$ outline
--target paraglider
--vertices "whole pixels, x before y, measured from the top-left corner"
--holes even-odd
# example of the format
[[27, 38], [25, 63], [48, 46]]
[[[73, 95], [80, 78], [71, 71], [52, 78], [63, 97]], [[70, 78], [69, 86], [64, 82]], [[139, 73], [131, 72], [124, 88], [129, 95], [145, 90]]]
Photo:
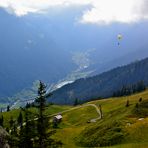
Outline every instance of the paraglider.
[[117, 37], [118, 39], [118, 45], [120, 45], [120, 41], [122, 40], [123, 36], [120, 34], [119, 33]]

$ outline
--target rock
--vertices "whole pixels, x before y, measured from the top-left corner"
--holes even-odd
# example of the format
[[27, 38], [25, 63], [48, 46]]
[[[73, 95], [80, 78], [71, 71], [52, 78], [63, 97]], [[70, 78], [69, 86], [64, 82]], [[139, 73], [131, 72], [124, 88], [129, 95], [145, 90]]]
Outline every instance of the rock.
[[0, 125], [0, 148], [10, 148], [10, 146], [8, 144], [7, 137], [10, 135], [5, 131], [7, 130], [3, 129]]
[[144, 118], [140, 118], [137, 120], [141, 121], [145, 119]]

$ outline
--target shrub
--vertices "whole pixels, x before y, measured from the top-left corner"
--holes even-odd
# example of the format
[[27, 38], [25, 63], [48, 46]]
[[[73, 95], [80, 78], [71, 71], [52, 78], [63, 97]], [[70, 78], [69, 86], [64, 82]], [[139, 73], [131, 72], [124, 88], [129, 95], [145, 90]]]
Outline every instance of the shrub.
[[133, 108], [133, 114], [139, 117], [147, 117], [148, 115], [148, 101], [144, 101], [139, 104], [138, 103], [138, 107], [136, 103], [134, 110]]
[[76, 138], [76, 143], [78, 146], [87, 147], [96, 147], [101, 146], [99, 147], [105, 146], [109, 146], [121, 143], [124, 138], [125, 134], [125, 133], [122, 129], [121, 124], [118, 122], [114, 121], [114, 122], [104, 125], [97, 127], [99, 126], [91, 127], [90, 129], [86, 129], [81, 133], [79, 137]]

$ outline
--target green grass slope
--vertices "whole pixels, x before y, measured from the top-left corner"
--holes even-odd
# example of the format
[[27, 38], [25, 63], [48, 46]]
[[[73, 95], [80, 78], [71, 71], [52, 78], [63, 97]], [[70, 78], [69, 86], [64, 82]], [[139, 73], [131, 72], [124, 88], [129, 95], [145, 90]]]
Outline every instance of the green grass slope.
[[[111, 146], [113, 148], [148, 148], [148, 90], [145, 91], [131, 96], [126, 97], [112, 98], [100, 100], [92, 101], [76, 107], [69, 106], [49, 105], [46, 109], [46, 115], [52, 115], [57, 114], [61, 112], [63, 117], [63, 119], [56, 129], [56, 133], [52, 137], [59, 140], [63, 143], [63, 148], [68, 148], [91, 147], [107, 147]], [[5, 127], [9, 127], [9, 123], [11, 116], [16, 120], [19, 114], [20, 109], [16, 109], [18, 110], [13, 110], [9, 112], [2, 113], [4, 117], [4, 123]], [[92, 106], [87, 104], [94, 104], [99, 107], [101, 104], [103, 115], [103, 119], [100, 119], [95, 122], [90, 122], [91, 120], [99, 117], [97, 110]], [[38, 110], [35, 108], [30, 108], [30, 111], [35, 114]], [[129, 100], [129, 105], [130, 106], [126, 107], [127, 100]], [[141, 102], [139, 102], [139, 98], [143, 98]]]
[[[17, 119], [19, 115], [20, 111], [21, 111], [24, 116], [24, 112], [22, 111], [20, 110], [22, 109], [14, 109], [8, 112], [6, 112], [0, 113], [3, 115], [4, 119], [4, 125], [5, 129], [7, 126], [9, 129], [9, 124], [10, 126], [9, 122], [11, 118], [12, 117], [14, 121], [17, 121]], [[71, 108], [71, 106], [67, 106], [61, 105], [63, 106], [55, 105], [48, 105], [46, 108], [45, 112], [47, 116], [50, 115], [55, 114], [61, 112], [65, 110], [67, 110]], [[28, 109], [32, 114], [29, 115], [31, 116], [30, 119], [31, 117], [33, 118], [31, 119], [36, 118], [37, 110], [37, 108], [33, 107]]]
[[[54, 137], [55, 138], [62, 141], [64, 145], [63, 146], [64, 148], [87, 147], [102, 147], [113, 146], [113, 148], [147, 148], [148, 146], [148, 89], [147, 91], [127, 97], [113, 98], [88, 102], [88, 104], [96, 104], [97, 106], [101, 105], [103, 113], [103, 118], [94, 123], [88, 123], [89, 120], [97, 117], [98, 115], [93, 107], [90, 106], [73, 110], [64, 114], [63, 115], [63, 120], [60, 124]], [[129, 100], [129, 107], [126, 107], [127, 100]], [[142, 101], [140, 103], [138, 99], [142, 97]]]

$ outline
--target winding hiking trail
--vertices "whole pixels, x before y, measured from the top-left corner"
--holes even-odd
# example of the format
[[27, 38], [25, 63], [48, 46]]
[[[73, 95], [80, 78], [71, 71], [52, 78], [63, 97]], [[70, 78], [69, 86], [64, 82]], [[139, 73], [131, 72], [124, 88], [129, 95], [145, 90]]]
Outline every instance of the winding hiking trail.
[[[90, 120], [90, 122], [95, 122], [100, 119], [101, 119], [101, 114], [99, 108], [98, 109], [97, 105], [93, 104], [84, 104], [86, 105], [82, 105], [74, 107], [70, 109], [66, 110], [56, 113], [53, 114], [46, 117], [52, 117], [56, 115], [66, 113], [71, 111], [74, 110], [82, 108], [89, 106], [91, 106], [95, 108], [99, 116], [100, 117], [95, 118]], [[25, 122], [24, 121], [23, 125], [27, 124]], [[38, 118], [33, 119], [36, 121]], [[17, 127], [20, 128], [20, 127], [21, 126]]]
[[[74, 110], [82, 108], [89, 106], [90, 106], [94, 107], [99, 115], [99, 117], [95, 118], [90, 120], [90, 122], [95, 122], [100, 119], [101, 119], [101, 113], [98, 107], [96, 106], [98, 105], [92, 104], [87, 104], [83, 105], [77, 106], [67, 110], [60, 112], [47, 116], [48, 117], [52, 117], [56, 115], [66, 113], [71, 111]], [[36, 120], [37, 120], [37, 119], [36, 118]]]

